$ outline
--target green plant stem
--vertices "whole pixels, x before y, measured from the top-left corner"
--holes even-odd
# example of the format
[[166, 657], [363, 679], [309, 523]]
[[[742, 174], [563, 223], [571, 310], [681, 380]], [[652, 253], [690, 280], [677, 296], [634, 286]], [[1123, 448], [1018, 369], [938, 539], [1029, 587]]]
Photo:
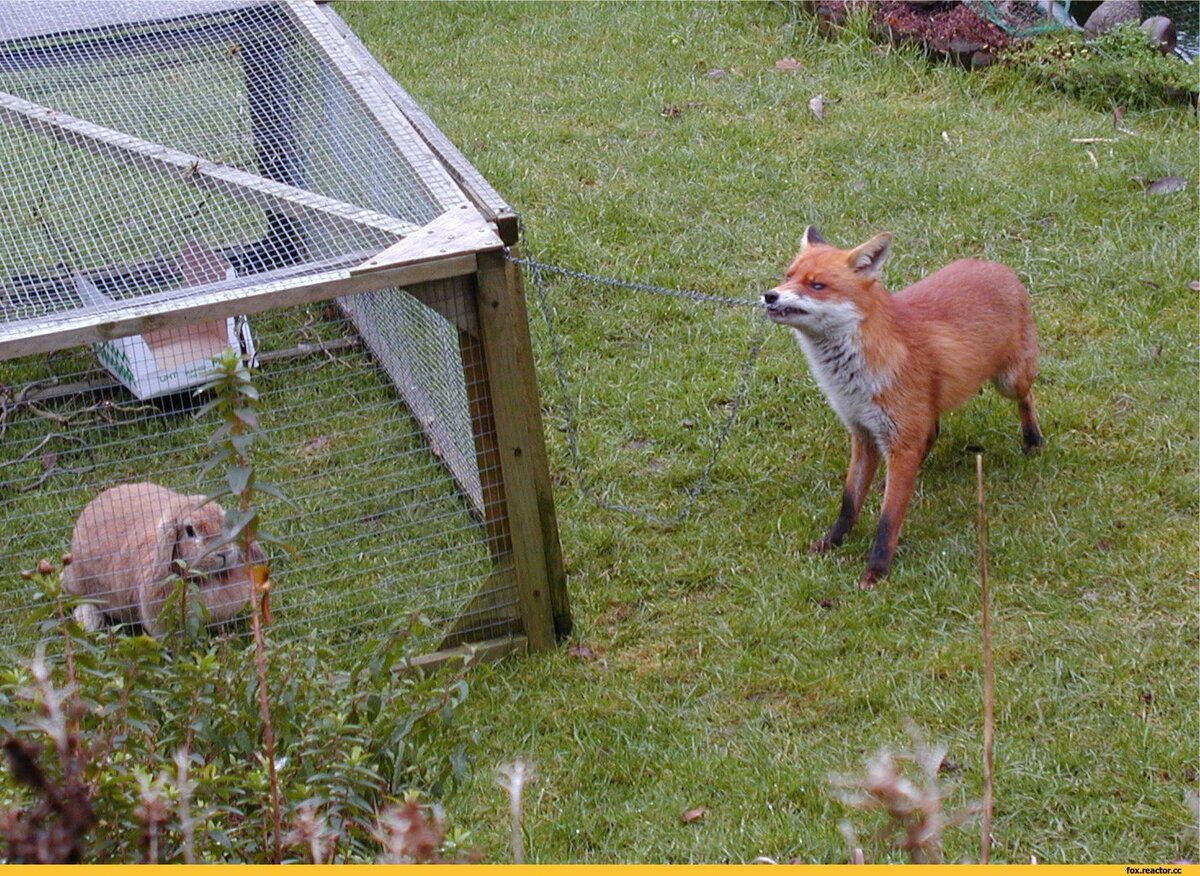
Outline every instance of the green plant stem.
[[[273, 863], [282, 863], [282, 813], [281, 798], [275, 760], [275, 737], [271, 715], [268, 688], [265, 640], [260, 597], [255, 576], [250, 573], [247, 577], [250, 593], [251, 617], [254, 642], [259, 706], [263, 724], [264, 740], [271, 794], [271, 811], [273, 835]], [[245, 527], [238, 537], [243, 557], [249, 562], [255, 526], [251, 524]], [[240, 493], [240, 507], [244, 514], [251, 510], [251, 491], [249, 486]], [[239, 435], [245, 431], [241, 421], [236, 421], [233, 431]], [[240, 454], [237, 458], [239, 466], [247, 466], [250, 461]]]
[[[263, 722], [265, 747], [270, 781], [273, 836], [273, 863], [282, 863], [282, 826], [281, 803], [278, 777], [275, 762], [275, 742], [267, 686], [267, 674], [265, 654], [265, 642], [261, 617], [261, 611], [255, 591], [252, 597], [252, 626], [255, 645], [256, 668], [259, 691], [259, 706]], [[254, 581], [249, 585], [254, 589]]]

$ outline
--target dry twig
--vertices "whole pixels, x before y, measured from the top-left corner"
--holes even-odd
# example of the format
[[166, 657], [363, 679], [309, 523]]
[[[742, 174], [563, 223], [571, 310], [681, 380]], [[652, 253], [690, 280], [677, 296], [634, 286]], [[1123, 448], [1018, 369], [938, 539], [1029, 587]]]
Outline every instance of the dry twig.
[[307, 853], [309, 863], [317, 865], [327, 864], [332, 862], [338, 839], [336, 832], [331, 829], [316, 807], [310, 804], [301, 806], [289, 831], [285, 836], [283, 841], [286, 847], [302, 847]]
[[387, 808], [378, 815], [377, 837], [383, 847], [380, 864], [434, 863], [440, 861], [440, 850], [445, 832], [441, 819], [428, 817], [425, 810], [414, 800], [410, 799], [403, 804]]
[[40, 652], [31, 665], [34, 687], [21, 690], [20, 694], [37, 703], [38, 715], [31, 723], [51, 740], [59, 760], [60, 776], [56, 781], [42, 766], [42, 746], [11, 735], [3, 745], [14, 780], [32, 791], [38, 799], [36, 803], [22, 809], [0, 809], [0, 836], [5, 843], [4, 859], [16, 863], [79, 863], [83, 857], [85, 836], [96, 823], [89, 785], [84, 777], [86, 762], [79, 734], [72, 729], [81, 706], [70, 687], [60, 690], [53, 686], [43, 657]]
[[174, 757], [176, 768], [176, 781], [179, 798], [178, 806], [180, 829], [183, 841], [182, 852], [185, 864], [195, 864], [194, 843], [195, 826], [191, 810], [191, 804], [194, 785], [189, 776], [189, 756], [187, 748], [178, 750]]
[[513, 864], [523, 864], [525, 855], [522, 827], [523, 800], [523, 790], [525, 785], [533, 781], [534, 777], [532, 768], [520, 759], [513, 763], [501, 766], [498, 770], [498, 782], [506, 791], [509, 796], [513, 855]]
[[[949, 790], [941, 784], [938, 773], [945, 754], [945, 748], [929, 748], [914, 725], [906, 728], [913, 741], [913, 750], [897, 755], [886, 749], [867, 762], [867, 773], [860, 777], [835, 777], [834, 782], [845, 805], [866, 811], [882, 810], [889, 819], [879, 834], [879, 840], [891, 839], [897, 832], [903, 835], [895, 845], [907, 853], [912, 864], [942, 863], [942, 835], [946, 828], [960, 825], [976, 814], [979, 808], [972, 805], [946, 815], [943, 810], [943, 802]], [[905, 775], [897, 761], [915, 762], [921, 774], [921, 783], [917, 784]], [[842, 825], [853, 845], [857, 847], [857, 839], [849, 825]]]
[[977, 454], [978, 539], [979, 545], [978, 565], [981, 589], [982, 613], [982, 642], [984, 666], [983, 739], [984, 751], [981, 852], [980, 863], [989, 863], [990, 854], [994, 783], [993, 772], [994, 737], [994, 671], [991, 636], [990, 597], [988, 573], [988, 541], [983, 458], [982, 454]]

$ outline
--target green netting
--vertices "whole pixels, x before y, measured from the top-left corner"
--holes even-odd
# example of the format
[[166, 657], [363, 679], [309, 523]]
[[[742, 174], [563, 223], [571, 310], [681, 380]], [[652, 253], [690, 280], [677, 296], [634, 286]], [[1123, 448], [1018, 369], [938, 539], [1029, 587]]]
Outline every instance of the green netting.
[[[1062, 29], [1078, 29], [1083, 22], [1072, 17], [1071, 0], [964, 0], [973, 11], [995, 24], [1012, 37], [1025, 37]], [[1200, 4], [1194, 0], [1141, 0], [1139, 8], [1140, 20], [1158, 16], [1170, 18], [1176, 27], [1178, 53], [1190, 61], [1200, 55]], [[1084, 6], [1085, 13], [1090, 7]]]
[[1011, 36], [1024, 37], [1075, 26], [1070, 16], [1070, 0], [1041, 0], [1037, 2], [1022, 2], [1011, 0], [965, 0], [975, 12], [998, 26]]

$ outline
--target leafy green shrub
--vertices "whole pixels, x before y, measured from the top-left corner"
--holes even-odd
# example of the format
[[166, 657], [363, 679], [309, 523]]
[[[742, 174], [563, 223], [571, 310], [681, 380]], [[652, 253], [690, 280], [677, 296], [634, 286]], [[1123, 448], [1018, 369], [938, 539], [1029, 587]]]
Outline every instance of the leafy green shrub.
[[[268, 769], [263, 757], [253, 643], [247, 634], [234, 632], [208, 638], [158, 640], [118, 633], [86, 634], [72, 621], [54, 617], [47, 624], [62, 634], [30, 667], [7, 669], [0, 676], [0, 729], [30, 752], [41, 752], [45, 738], [57, 743], [65, 725], [76, 742], [95, 820], [83, 854], [86, 862], [125, 862], [147, 858], [146, 833], [159, 805], [163, 814], [156, 827], [157, 861], [263, 862], [272, 858]], [[413, 669], [411, 644], [422, 623], [416, 620], [401, 625], [367, 657], [350, 662], [316, 640], [267, 641], [270, 691], [279, 781], [289, 824], [305, 809], [318, 812], [334, 836], [337, 860], [374, 860], [379, 848], [375, 835], [376, 815], [389, 801], [413, 793], [435, 797], [447, 791], [464, 769], [468, 731], [452, 719], [468, 693], [463, 666], [431, 675]], [[36, 808], [42, 795], [10, 769], [0, 776], [0, 822]], [[41, 765], [50, 785], [63, 787], [69, 767], [62, 761]], [[181, 751], [187, 773], [183, 778], [175, 757]], [[306, 860], [305, 849], [295, 849], [290, 857]]]
[[1188, 97], [1194, 100], [1200, 89], [1200, 66], [1186, 63], [1176, 57], [1162, 54], [1150, 45], [1145, 33], [1137, 24], [1125, 24], [1095, 38], [1087, 38], [1081, 33], [1064, 31], [1014, 43], [1001, 54], [1004, 65], [1054, 89], [1074, 95], [1094, 106], [1105, 108], [1115, 105], [1124, 105], [1130, 108], [1143, 108]]

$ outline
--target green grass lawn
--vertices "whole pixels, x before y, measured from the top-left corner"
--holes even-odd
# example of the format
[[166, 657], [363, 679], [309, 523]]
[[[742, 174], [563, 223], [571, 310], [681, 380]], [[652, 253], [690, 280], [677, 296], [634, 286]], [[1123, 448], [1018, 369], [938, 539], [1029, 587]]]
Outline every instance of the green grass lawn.
[[[808, 222], [845, 247], [886, 229], [897, 235], [884, 282], [896, 290], [956, 257], [986, 257], [1011, 264], [1030, 286], [1043, 348], [1038, 397], [1049, 447], [1039, 457], [1023, 458], [1015, 409], [991, 390], [944, 421], [940, 441], [925, 465], [892, 576], [873, 594], [856, 591], [880, 501], [873, 494], [859, 527], [837, 553], [810, 559], [804, 549], [835, 517], [849, 442], [785, 331], [774, 329], [752, 374], [747, 403], [692, 520], [670, 532], [591, 505], [575, 483], [545, 324], [534, 308], [534, 330], [576, 631], [568, 646], [480, 673], [464, 714], [478, 729], [473, 777], [448, 800], [449, 817], [494, 861], [507, 858], [505, 802], [493, 769], [519, 756], [537, 765], [526, 813], [529, 858], [544, 862], [746, 862], [759, 855], [838, 863], [849, 854], [837, 824], [849, 813], [829, 793], [830, 774], [854, 772], [882, 745], [903, 745], [905, 717], [950, 749], [953, 806], [981, 795], [981, 669], [972, 446], [983, 447], [988, 473], [997, 688], [995, 860], [1093, 862], [1197, 858], [1196, 820], [1184, 798], [1197, 784], [1197, 292], [1196, 113], [1177, 106], [1125, 114], [1132, 136], [1114, 131], [1111, 112], [1038, 89], [1003, 69], [968, 74], [873, 44], [855, 29], [830, 42], [783, 4], [367, 4], [339, 7], [375, 54], [523, 216], [527, 254], [615, 277], [750, 298], [779, 277]], [[751, 314], [567, 282], [550, 286], [588, 478], [605, 497], [670, 515], [708, 459], [756, 328]], [[950, 860], [977, 856], [976, 826], [947, 835]], [[1142, 180], [1186, 175], [1186, 192], [1146, 196]], [[680, 813], [702, 805], [706, 818], [684, 826]], [[824, 123], [807, 106], [819, 93], [827, 100]], [[775, 67], [785, 56], [801, 63], [793, 73]], [[873, 823], [855, 815], [862, 837]]]

